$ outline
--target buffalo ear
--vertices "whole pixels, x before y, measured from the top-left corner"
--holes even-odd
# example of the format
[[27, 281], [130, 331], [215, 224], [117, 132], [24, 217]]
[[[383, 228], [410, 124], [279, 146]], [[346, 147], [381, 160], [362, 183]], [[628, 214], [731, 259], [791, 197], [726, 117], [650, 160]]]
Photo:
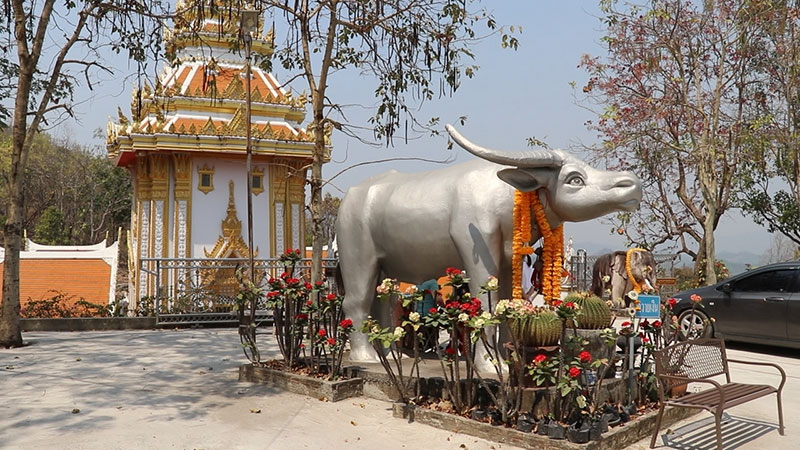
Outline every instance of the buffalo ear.
[[498, 178], [509, 184], [518, 190], [524, 192], [530, 192], [545, 186], [548, 184], [544, 181], [546, 177], [541, 170], [516, 168], [501, 169], [497, 174]]

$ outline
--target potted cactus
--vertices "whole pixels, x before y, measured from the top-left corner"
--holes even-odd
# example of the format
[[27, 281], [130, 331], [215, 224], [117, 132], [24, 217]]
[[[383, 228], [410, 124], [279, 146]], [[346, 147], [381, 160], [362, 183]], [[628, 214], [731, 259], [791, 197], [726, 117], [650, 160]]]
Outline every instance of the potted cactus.
[[510, 316], [509, 323], [509, 328], [519, 345], [527, 347], [544, 347], [557, 345], [561, 335], [562, 323], [556, 314], [551, 310], [543, 308], [527, 307], [523, 309], [518, 309]]
[[575, 299], [575, 303], [580, 306], [581, 313], [578, 319], [577, 328], [582, 329], [597, 330], [609, 327], [612, 321], [612, 313], [610, 308], [604, 300], [596, 296], [590, 295], [577, 295]]

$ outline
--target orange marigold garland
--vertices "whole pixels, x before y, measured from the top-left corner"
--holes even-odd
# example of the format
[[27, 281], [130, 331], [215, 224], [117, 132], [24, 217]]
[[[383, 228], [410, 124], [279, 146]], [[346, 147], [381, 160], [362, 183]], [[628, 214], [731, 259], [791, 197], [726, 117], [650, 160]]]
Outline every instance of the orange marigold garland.
[[525, 254], [530, 254], [534, 251], [530, 246], [526, 246], [531, 240], [531, 210], [533, 211], [537, 224], [544, 241], [542, 256], [543, 263], [542, 286], [542, 292], [545, 302], [549, 304], [560, 298], [563, 257], [563, 225], [551, 230], [537, 192], [524, 192], [516, 191], [515, 195], [513, 216], [514, 226], [512, 263], [513, 271], [512, 277], [513, 285], [512, 298], [519, 299], [523, 298], [522, 285], [522, 259]]
[[513, 235], [512, 272], [512, 280], [513, 284], [512, 299], [523, 299], [522, 284], [522, 261], [524, 255], [532, 253], [532, 248], [524, 246], [531, 241], [530, 228], [530, 201], [531, 193], [527, 192], [515, 191], [515, 195], [513, 215], [514, 227]]
[[638, 294], [642, 292], [642, 285], [638, 282], [634, 276], [632, 269], [631, 262], [633, 252], [646, 251], [645, 249], [639, 248], [632, 248], [627, 251], [626, 256], [625, 266], [628, 278], [632, 283], [634, 291]]

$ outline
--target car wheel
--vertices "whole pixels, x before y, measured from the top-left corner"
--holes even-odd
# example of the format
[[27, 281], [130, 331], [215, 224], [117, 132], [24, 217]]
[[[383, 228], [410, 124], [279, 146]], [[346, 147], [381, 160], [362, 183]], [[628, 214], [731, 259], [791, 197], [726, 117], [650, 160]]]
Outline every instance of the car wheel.
[[713, 337], [713, 324], [710, 322], [709, 317], [706, 313], [698, 309], [693, 311], [690, 309], [684, 311], [679, 315], [678, 320], [680, 328], [680, 335], [681, 340]]

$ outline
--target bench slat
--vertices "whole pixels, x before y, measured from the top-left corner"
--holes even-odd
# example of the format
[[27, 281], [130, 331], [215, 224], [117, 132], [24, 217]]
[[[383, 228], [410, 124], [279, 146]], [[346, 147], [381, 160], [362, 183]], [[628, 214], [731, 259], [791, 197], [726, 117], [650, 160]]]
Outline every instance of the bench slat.
[[[736, 383], [722, 385], [722, 390], [725, 396], [725, 407], [732, 407], [744, 403], [753, 399], [765, 396], [777, 392], [774, 387], [767, 385], [755, 385]], [[679, 398], [669, 400], [669, 403], [677, 405], [714, 408], [713, 407], [719, 406], [720, 399], [717, 389], [709, 389], [697, 393], [693, 393]]]

